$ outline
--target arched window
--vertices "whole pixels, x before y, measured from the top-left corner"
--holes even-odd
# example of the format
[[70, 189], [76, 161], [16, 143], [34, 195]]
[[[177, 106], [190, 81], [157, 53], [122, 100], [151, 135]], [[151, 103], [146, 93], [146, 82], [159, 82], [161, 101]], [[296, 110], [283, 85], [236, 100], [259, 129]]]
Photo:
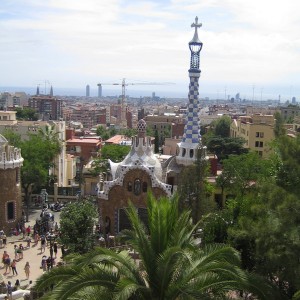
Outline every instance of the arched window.
[[132, 190], [132, 183], [130, 182], [128, 182], [127, 188], [130, 193]]
[[139, 195], [141, 192], [141, 181], [138, 179], [137, 178], [134, 182], [134, 193], [135, 195]]
[[182, 157], [185, 157], [186, 153], [186, 149], [184, 148], [183, 147], [182, 153]]
[[193, 158], [194, 154], [194, 150], [192, 149], [190, 149], [190, 158]]
[[142, 189], [145, 194], [147, 191], [147, 182], [143, 182]]
[[11, 202], [7, 202], [7, 221], [10, 221], [15, 219], [15, 205], [14, 201], [9, 201]]

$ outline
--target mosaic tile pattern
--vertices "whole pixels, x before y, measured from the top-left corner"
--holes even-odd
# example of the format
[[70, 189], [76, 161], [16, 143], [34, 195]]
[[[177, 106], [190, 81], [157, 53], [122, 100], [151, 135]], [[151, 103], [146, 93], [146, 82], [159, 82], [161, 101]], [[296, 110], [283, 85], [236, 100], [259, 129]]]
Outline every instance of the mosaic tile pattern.
[[200, 139], [201, 139], [200, 128], [200, 121], [198, 116], [199, 108], [199, 102], [198, 98], [199, 92], [199, 85], [198, 83], [199, 77], [190, 77], [189, 93], [188, 98], [189, 96], [189, 101], [186, 118], [186, 123], [184, 129], [184, 133], [182, 141], [185, 143], [195, 144], [194, 143], [198, 144]]

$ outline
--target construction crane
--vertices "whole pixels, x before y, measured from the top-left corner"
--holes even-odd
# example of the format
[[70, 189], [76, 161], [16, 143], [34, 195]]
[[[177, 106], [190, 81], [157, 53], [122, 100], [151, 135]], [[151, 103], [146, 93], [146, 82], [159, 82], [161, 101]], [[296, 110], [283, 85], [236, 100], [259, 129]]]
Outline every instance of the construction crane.
[[97, 85], [102, 91], [102, 85], [120, 85], [122, 86], [122, 90], [121, 109], [121, 122], [124, 123], [125, 123], [126, 119], [126, 86], [131, 85], [168, 85], [173, 84], [175, 83], [167, 82], [160, 82], [162, 83], [154, 82], [142, 82], [130, 83], [126, 82], [125, 78], [124, 77], [121, 83], [98, 83]]
[[162, 83], [154, 82], [143, 82], [129, 83], [124, 80], [126, 80], [124, 77], [121, 83], [98, 83], [97, 85], [98, 87], [102, 87], [102, 85], [121, 85], [122, 87], [122, 99], [125, 98], [125, 90], [126, 86], [131, 85], [168, 85], [173, 84], [175, 83], [167, 82], [160, 82]]

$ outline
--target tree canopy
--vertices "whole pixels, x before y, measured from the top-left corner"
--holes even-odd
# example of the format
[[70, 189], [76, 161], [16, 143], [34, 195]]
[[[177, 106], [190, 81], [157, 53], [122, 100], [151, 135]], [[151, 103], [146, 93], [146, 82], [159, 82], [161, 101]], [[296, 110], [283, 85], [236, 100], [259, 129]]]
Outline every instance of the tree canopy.
[[123, 160], [129, 152], [130, 150], [130, 146], [124, 145], [106, 144], [102, 147], [101, 152], [101, 158], [104, 159], [109, 159], [115, 162], [119, 162]]
[[242, 263], [243, 268], [261, 274], [281, 290], [283, 297], [290, 299], [300, 290], [299, 278], [300, 270], [299, 252], [300, 248], [300, 229], [299, 225], [300, 205], [299, 198], [300, 158], [300, 138], [291, 138], [281, 134], [273, 144], [275, 154], [267, 160], [260, 159], [253, 153], [237, 156], [231, 156], [223, 162], [224, 169], [222, 175], [217, 179], [218, 185], [232, 195], [231, 200], [227, 201], [225, 209], [209, 214], [202, 219], [203, 235], [203, 242], [207, 244], [218, 242], [228, 243], [241, 253]]
[[37, 112], [33, 108], [27, 107], [21, 108], [19, 107], [15, 109], [16, 113], [16, 116], [17, 120], [29, 120], [34, 121], [38, 120], [38, 116]]
[[60, 241], [69, 251], [79, 253], [85, 253], [92, 249], [95, 243], [95, 237], [93, 231], [95, 225], [95, 221], [97, 216], [97, 211], [94, 204], [87, 200], [81, 200], [77, 202], [70, 203], [65, 207], [63, 209], [60, 216]]
[[40, 291], [53, 287], [42, 299], [79, 299], [83, 298], [94, 299], [155, 299], [159, 300], [178, 299], [223, 299], [230, 290], [242, 290], [251, 292], [261, 299], [278, 299], [272, 288], [261, 278], [241, 270], [239, 266], [239, 254], [233, 248], [223, 245], [212, 245], [199, 248], [199, 240], [194, 234], [197, 226], [192, 225], [189, 212], [179, 213], [177, 199], [162, 198], [158, 201], [149, 194], [148, 201], [148, 227], [145, 226], [138, 216], [135, 208], [132, 204], [127, 211], [132, 228], [124, 233], [127, 238], [127, 242], [139, 255], [140, 263], [139, 267], [126, 251], [117, 252], [109, 249], [97, 248], [93, 251], [82, 256], [72, 256], [67, 258], [68, 266], [55, 268], [41, 276], [37, 281], [36, 288]]

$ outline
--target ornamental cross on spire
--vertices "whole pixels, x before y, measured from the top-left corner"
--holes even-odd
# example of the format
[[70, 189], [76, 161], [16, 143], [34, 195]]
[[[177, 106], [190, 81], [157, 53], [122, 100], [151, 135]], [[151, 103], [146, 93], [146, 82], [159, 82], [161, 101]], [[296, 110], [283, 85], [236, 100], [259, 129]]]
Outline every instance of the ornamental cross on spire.
[[197, 29], [201, 27], [202, 25], [202, 23], [198, 23], [198, 18], [196, 15], [195, 21], [196, 22], [192, 24], [191, 27], [195, 27], [195, 33], [197, 33]]

